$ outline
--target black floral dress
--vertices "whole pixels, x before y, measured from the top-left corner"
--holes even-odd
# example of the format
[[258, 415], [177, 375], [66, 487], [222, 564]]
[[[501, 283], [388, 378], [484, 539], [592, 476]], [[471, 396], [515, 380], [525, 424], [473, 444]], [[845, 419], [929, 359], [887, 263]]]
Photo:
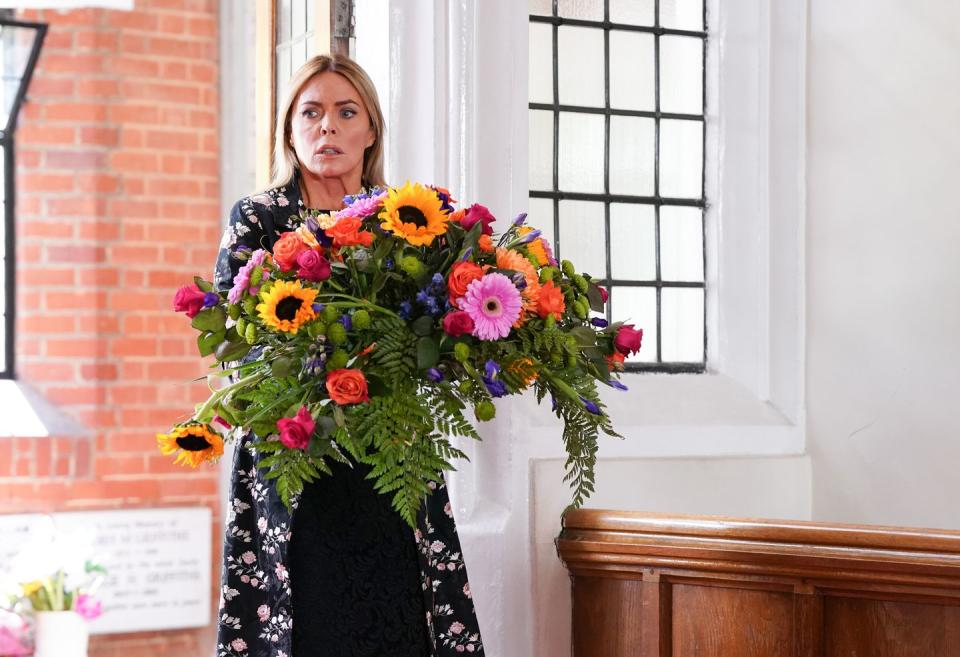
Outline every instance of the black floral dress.
[[[331, 464], [334, 473], [307, 486], [288, 512], [272, 485], [255, 466], [260, 456], [249, 447], [255, 436], [242, 433], [235, 453], [226, 528], [219, 617], [217, 657], [435, 657], [484, 653], [454, 519], [444, 481], [435, 482], [419, 514], [416, 530], [411, 530], [391, 508], [389, 498], [374, 491], [363, 464]], [[231, 255], [239, 247], [271, 249], [279, 235], [298, 226], [303, 206], [297, 181], [241, 200], [232, 207], [216, 265], [215, 284], [218, 290], [228, 290], [242, 262]]]

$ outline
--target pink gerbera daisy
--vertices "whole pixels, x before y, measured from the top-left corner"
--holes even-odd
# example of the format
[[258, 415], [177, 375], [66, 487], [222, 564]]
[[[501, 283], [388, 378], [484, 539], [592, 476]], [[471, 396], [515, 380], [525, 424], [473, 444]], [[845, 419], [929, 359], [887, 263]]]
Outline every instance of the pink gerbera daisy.
[[471, 282], [467, 287], [465, 296], [458, 301], [461, 309], [470, 315], [475, 324], [473, 335], [483, 340], [494, 340], [505, 337], [510, 333], [511, 327], [519, 317], [522, 305], [521, 295], [511, 279], [500, 273], [491, 273]]
[[243, 295], [250, 287], [250, 277], [254, 269], [263, 263], [267, 252], [261, 248], [252, 253], [249, 260], [239, 270], [233, 281], [233, 285], [231, 289], [228, 293], [228, 299], [229, 303], [236, 304], [242, 299]]
[[383, 206], [386, 192], [379, 195], [363, 198], [357, 200], [347, 207], [339, 211], [333, 216], [337, 219], [353, 217], [362, 219], [377, 212]]

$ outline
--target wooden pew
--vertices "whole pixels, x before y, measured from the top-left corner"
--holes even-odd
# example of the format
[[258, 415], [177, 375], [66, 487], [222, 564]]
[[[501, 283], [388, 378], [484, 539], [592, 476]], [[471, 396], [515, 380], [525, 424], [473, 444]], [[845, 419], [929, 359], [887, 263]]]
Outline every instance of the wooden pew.
[[579, 509], [566, 512], [561, 533], [556, 542], [559, 554], [572, 576], [573, 657], [960, 657], [960, 531], [939, 530]]

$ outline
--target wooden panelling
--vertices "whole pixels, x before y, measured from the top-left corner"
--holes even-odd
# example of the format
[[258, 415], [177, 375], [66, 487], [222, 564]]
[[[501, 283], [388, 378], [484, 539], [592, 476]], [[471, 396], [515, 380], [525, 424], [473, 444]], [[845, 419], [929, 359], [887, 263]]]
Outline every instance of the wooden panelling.
[[714, 587], [691, 584], [678, 584], [673, 586], [672, 645], [674, 657], [793, 657], [792, 621], [793, 605], [792, 596], [784, 593], [743, 589]]
[[660, 657], [960, 657], [960, 532], [936, 530], [601, 511], [580, 509], [567, 512], [557, 547], [573, 578], [573, 657], [611, 656]]
[[849, 657], [863, 655], [874, 657], [960, 657], [960, 608], [905, 602], [835, 597], [825, 599], [825, 640], [827, 657]]

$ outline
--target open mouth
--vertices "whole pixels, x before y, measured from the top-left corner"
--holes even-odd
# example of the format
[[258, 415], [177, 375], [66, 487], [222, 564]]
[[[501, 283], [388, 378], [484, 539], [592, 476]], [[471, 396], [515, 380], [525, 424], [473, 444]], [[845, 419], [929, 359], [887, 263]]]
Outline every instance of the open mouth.
[[340, 150], [332, 147], [329, 147], [318, 150], [315, 154], [319, 156], [328, 157], [336, 156], [342, 154]]

